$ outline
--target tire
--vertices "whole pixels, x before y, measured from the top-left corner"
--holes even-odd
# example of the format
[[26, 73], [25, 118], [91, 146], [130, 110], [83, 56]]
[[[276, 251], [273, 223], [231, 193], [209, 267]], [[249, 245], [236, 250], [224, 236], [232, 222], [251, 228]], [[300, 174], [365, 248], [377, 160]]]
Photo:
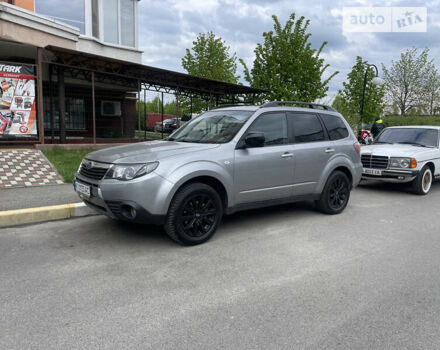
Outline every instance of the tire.
[[195, 245], [203, 243], [209, 240], [215, 233], [223, 215], [223, 208], [222, 201], [218, 193], [211, 186], [201, 183], [191, 183], [178, 190], [171, 203], [167, 216], [164, 228], [169, 237], [173, 240], [183, 245]]
[[316, 205], [319, 210], [324, 213], [333, 215], [341, 213], [347, 205], [349, 200], [351, 187], [351, 183], [349, 179], [346, 174], [340, 171], [334, 171], [328, 178], [323, 190], [321, 196], [319, 200], [315, 202]]
[[414, 180], [413, 179], [412, 186], [413, 192], [418, 195], [427, 195], [429, 192], [432, 186], [433, 178], [433, 174], [431, 169], [429, 166], [425, 165]]

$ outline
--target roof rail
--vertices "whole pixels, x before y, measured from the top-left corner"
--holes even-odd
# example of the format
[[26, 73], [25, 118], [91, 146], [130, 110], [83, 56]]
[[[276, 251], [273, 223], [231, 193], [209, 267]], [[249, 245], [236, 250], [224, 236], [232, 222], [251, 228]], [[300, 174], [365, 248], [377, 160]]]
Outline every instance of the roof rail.
[[336, 111], [333, 107], [326, 105], [308, 102], [290, 101], [273, 101], [264, 104], [259, 108], [276, 107], [288, 105], [297, 105], [301, 107], [304, 107], [314, 109], [318, 109], [332, 111], [336, 112]]
[[213, 108], [210, 109], [212, 110], [222, 108], [230, 107], [243, 106], [256, 106], [252, 104], [242, 103], [236, 103], [234, 104], [220, 104]]

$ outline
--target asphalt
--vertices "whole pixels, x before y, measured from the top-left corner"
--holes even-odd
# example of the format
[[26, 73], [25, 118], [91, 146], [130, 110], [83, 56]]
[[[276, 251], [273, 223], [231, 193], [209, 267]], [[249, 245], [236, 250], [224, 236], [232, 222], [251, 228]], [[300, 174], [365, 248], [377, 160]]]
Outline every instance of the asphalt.
[[196, 247], [183, 248], [168, 240], [160, 228], [121, 224], [101, 216], [69, 220], [16, 228], [0, 229], [0, 349], [287, 349], [438, 349], [440, 342], [440, 244], [439, 225], [440, 184], [435, 184], [430, 195], [422, 197], [407, 193], [400, 186], [368, 185], [355, 190], [345, 212], [337, 217], [317, 213], [311, 204], [302, 203], [241, 213], [225, 218], [220, 229], [210, 242]]
[[81, 202], [78, 196], [73, 189], [72, 184], [65, 184], [61, 185], [52, 185], [29, 187], [19, 187], [3, 189], [0, 189], [0, 211], [48, 206], [64, 204], [77, 203]]

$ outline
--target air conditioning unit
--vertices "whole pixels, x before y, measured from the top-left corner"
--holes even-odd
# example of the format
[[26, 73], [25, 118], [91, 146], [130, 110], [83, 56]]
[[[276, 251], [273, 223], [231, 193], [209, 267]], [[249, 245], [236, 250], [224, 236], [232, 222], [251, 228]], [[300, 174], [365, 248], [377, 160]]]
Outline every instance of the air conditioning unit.
[[104, 116], [121, 116], [121, 102], [117, 101], [103, 101], [105, 100], [101, 101], [101, 115]]

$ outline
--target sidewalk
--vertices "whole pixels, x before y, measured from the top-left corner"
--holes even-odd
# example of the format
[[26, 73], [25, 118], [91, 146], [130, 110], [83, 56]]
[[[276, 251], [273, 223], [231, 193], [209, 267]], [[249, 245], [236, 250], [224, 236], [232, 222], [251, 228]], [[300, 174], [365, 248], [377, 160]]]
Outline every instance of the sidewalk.
[[0, 211], [48, 206], [64, 204], [77, 203], [83, 202], [81, 200], [75, 192], [72, 184], [63, 184], [61, 185], [50, 185], [30, 187], [17, 187], [0, 189]]
[[72, 184], [65, 184], [61, 185], [49, 185], [34, 187], [20, 187], [0, 189], [0, 228], [20, 225], [31, 224], [48, 221], [65, 219], [91, 215], [97, 215], [95, 211], [89, 208], [79, 199], [78, 195], [74, 192]]

